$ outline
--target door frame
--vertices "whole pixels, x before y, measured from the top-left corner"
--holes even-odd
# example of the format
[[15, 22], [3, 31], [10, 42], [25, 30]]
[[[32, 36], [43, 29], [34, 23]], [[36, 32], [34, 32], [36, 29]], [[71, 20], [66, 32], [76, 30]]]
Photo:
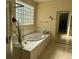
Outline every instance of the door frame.
[[68, 30], [69, 26], [68, 28], [69, 23], [70, 19], [69, 21], [70, 15], [70, 11], [57, 11], [56, 14], [56, 33], [55, 31], [56, 35], [60, 33], [58, 32], [59, 28], [59, 18], [60, 14], [67, 13], [68, 13], [68, 17], [67, 24], [67, 30], [66, 34], [68, 34], [69, 28]]

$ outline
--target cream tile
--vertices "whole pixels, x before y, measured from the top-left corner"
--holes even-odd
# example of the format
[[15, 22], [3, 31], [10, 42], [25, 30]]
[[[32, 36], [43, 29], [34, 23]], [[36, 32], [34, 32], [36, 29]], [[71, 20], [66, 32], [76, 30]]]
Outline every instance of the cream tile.
[[52, 44], [48, 45], [48, 46], [43, 52], [38, 59], [72, 59], [72, 47], [68, 45], [56, 43], [54, 45]]

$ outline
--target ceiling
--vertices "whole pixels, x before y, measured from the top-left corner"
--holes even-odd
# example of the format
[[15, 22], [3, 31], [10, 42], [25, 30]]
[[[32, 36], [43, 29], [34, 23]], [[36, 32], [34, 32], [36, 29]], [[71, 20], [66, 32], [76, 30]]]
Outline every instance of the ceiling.
[[39, 2], [43, 2], [54, 1], [52, 0], [35, 0], [34, 1]]

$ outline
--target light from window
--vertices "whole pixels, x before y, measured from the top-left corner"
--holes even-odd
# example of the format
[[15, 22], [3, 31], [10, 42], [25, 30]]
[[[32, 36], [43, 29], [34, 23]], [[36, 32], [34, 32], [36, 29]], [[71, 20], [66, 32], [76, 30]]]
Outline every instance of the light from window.
[[16, 2], [22, 5], [24, 5], [24, 7], [17, 7], [16, 10], [16, 18], [19, 23], [21, 26], [24, 25], [32, 25], [34, 22], [34, 7], [30, 5], [26, 4], [22, 2]]

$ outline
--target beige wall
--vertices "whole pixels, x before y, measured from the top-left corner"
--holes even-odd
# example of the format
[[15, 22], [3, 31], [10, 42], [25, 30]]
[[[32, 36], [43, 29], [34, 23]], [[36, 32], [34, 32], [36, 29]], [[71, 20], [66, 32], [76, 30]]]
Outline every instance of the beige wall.
[[16, 9], [11, 7], [15, 7], [15, 3], [14, 5], [15, 0], [6, 0], [6, 36], [9, 37], [11, 33], [11, 29], [12, 25], [10, 24], [11, 22], [11, 17], [16, 16], [15, 10]]
[[[39, 31], [43, 31], [41, 30], [48, 29], [51, 33], [53, 38], [53, 35], [55, 37], [56, 30], [56, 26], [57, 22], [56, 24], [57, 19], [56, 21], [57, 11], [72, 11], [72, 1], [70, 0], [54, 0], [50, 2], [42, 2], [38, 3], [37, 14], [37, 30]], [[53, 18], [53, 20], [50, 20], [49, 17], [50, 16], [54, 17]]]

